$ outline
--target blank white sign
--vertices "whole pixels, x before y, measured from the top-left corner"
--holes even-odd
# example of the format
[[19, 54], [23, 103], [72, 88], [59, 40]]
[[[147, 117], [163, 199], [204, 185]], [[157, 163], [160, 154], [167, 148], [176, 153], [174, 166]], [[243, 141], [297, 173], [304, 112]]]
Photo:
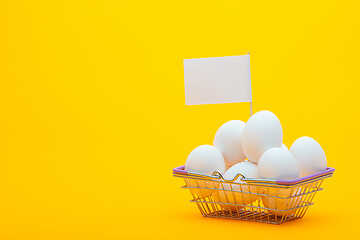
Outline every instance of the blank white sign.
[[250, 57], [248, 53], [247, 55], [223, 57], [208, 58], [188, 59], [184, 59], [185, 94], [186, 105], [209, 104], [243, 102], [252, 102], [251, 92], [250, 71]]

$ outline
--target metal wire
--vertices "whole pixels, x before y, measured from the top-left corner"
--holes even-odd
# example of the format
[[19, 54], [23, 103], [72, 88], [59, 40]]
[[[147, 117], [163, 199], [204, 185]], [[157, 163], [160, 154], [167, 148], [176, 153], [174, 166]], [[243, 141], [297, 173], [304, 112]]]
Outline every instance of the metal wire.
[[[179, 177], [185, 180], [186, 185], [181, 187], [189, 189], [192, 196], [191, 202], [195, 202], [204, 217], [235, 219], [275, 224], [281, 224], [290, 221], [301, 219], [305, 214], [309, 206], [313, 205], [313, 198], [317, 192], [323, 190], [320, 186], [325, 178], [332, 177], [332, 173], [315, 178], [307, 181], [292, 185], [281, 185], [272, 180], [247, 179], [241, 174], [236, 175], [233, 179], [229, 180], [224, 179], [220, 172], [215, 172], [212, 176], [194, 173], [190, 173], [186, 175], [173, 173], [175, 177]], [[238, 178], [242, 181], [241, 183], [235, 182]]]

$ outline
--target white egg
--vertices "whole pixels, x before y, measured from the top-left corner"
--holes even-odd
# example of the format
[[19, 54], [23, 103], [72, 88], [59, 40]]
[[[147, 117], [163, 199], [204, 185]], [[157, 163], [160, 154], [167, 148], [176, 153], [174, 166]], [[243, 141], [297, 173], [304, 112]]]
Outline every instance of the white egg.
[[[258, 164], [259, 177], [263, 179], [282, 180], [293, 180], [299, 177], [299, 168], [298, 164], [296, 160], [288, 150], [283, 148], [271, 148], [264, 153], [261, 157]], [[292, 189], [271, 188], [263, 187], [263, 193], [267, 195], [280, 197], [281, 198], [262, 196], [262, 202], [266, 208], [270, 208], [269, 212], [273, 214], [280, 215], [287, 215], [291, 214], [296, 210], [281, 211], [295, 207], [298, 202], [299, 202], [297, 197], [295, 198], [281, 199], [295, 195], [297, 193]]]
[[289, 151], [279, 147], [277, 148], [272, 148], [266, 151], [261, 157], [258, 164], [258, 169], [259, 177], [263, 179], [284, 180], [293, 180], [299, 177], [299, 167], [298, 163], [294, 157]]
[[[264, 188], [264, 194], [268, 195], [270, 196], [262, 196], [262, 202], [265, 208], [270, 208], [267, 210], [271, 213], [281, 217], [281, 216], [290, 215], [296, 212], [296, 207], [299, 207], [301, 205], [302, 195], [294, 197], [295, 195], [299, 195], [301, 192], [301, 187], [296, 187], [294, 188], [283, 189], [281, 188]], [[293, 196], [290, 198], [288, 197]], [[290, 209], [292, 210], [287, 210]]]
[[289, 150], [285, 144], [283, 143], [282, 142], [281, 148], [284, 149]]
[[293, 155], [299, 164], [300, 173], [300, 177], [304, 177], [321, 171], [325, 170], [327, 166], [327, 162], [325, 154], [322, 148], [318, 142], [312, 138], [308, 137], [300, 137], [291, 145], [290, 151]]
[[221, 153], [218, 149], [213, 146], [209, 145], [201, 145], [194, 149], [189, 155], [186, 161], [185, 168], [186, 172], [187, 171], [209, 175], [212, 175], [214, 171], [218, 171], [224, 173], [225, 168], [225, 164], [224, 159]]
[[227, 169], [239, 162], [245, 161], [246, 157], [242, 150], [241, 139], [243, 129], [245, 125], [245, 122], [238, 120], [233, 120], [225, 123], [219, 128], [215, 135], [213, 144], [216, 148], [220, 150], [224, 158], [226, 167]]
[[[259, 195], [257, 195], [257, 186], [250, 186], [244, 182], [239, 179], [243, 178], [240, 175], [234, 183], [239, 183], [242, 185], [236, 184], [221, 183], [219, 187], [223, 187], [224, 190], [219, 190], [213, 193], [214, 200], [217, 202], [223, 202], [233, 204], [245, 205], [253, 202], [259, 198]], [[242, 162], [236, 164], [226, 171], [223, 177], [227, 180], [232, 180], [237, 174], [241, 173], [247, 178], [257, 178], [258, 174], [258, 169], [257, 165], [251, 162], [246, 161]], [[232, 205], [220, 204], [224, 209], [229, 209], [232, 211], [236, 211], [236, 206]], [[227, 191], [226, 190], [231, 190], [240, 191], [242, 192]]]
[[257, 163], [262, 155], [265, 151], [271, 148], [277, 147], [281, 147], [283, 138], [283, 134], [281, 125], [279, 120], [276, 115], [269, 111], [260, 111], [251, 116], [247, 123], [245, 125], [242, 133], [242, 137], [241, 141], [243, 150], [248, 159], [253, 162]]
[[[223, 157], [220, 151], [216, 148], [210, 145], [201, 145], [193, 150], [189, 155], [186, 161], [185, 168], [186, 171], [204, 174], [208, 175], [212, 175], [216, 171], [223, 173], [225, 172], [225, 162]], [[199, 196], [205, 197], [210, 195], [214, 190], [204, 189], [200, 188], [216, 188], [218, 185], [218, 183], [211, 181], [207, 181], [191, 179], [186, 179], [187, 184], [192, 192]]]

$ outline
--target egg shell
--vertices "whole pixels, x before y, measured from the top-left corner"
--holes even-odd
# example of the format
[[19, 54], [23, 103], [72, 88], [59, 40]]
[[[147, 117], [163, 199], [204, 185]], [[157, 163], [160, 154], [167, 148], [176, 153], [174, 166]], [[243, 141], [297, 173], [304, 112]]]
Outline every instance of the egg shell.
[[257, 163], [264, 152], [269, 149], [275, 147], [281, 147], [283, 138], [283, 134], [282, 127], [279, 120], [276, 115], [269, 111], [264, 110], [256, 113], [252, 116], [249, 119], [245, 125], [242, 134], [241, 142], [243, 151], [249, 160]]
[[213, 146], [209, 145], [201, 145], [194, 149], [189, 155], [186, 161], [185, 168], [186, 172], [187, 171], [209, 175], [211, 175], [216, 171], [220, 171], [218, 172], [224, 173], [225, 169], [225, 164], [224, 159], [221, 153], [218, 149]]
[[[204, 174], [208, 175], [212, 175], [215, 171], [219, 171], [221, 173], [225, 173], [225, 162], [223, 157], [220, 151], [214, 147], [210, 145], [201, 145], [194, 149], [189, 155], [186, 161], [185, 170], [191, 172]], [[187, 179], [187, 184], [190, 188], [190, 191], [198, 196], [203, 197], [209, 196], [214, 191], [207, 189], [200, 189], [203, 188], [215, 188], [217, 187], [214, 182], [210, 181], [199, 180], [191, 179]]]
[[227, 169], [239, 162], [245, 161], [246, 157], [242, 149], [241, 138], [243, 129], [245, 125], [245, 122], [238, 120], [233, 120], [225, 123], [219, 128], [215, 135], [213, 143], [214, 147], [220, 150], [224, 158], [226, 167]]
[[289, 150], [287, 146], [283, 143], [282, 142], [281, 148], [288, 150]]
[[293, 156], [288, 150], [281, 148], [271, 148], [264, 153], [261, 157], [258, 164], [258, 174], [261, 179], [284, 180], [293, 180], [299, 177], [299, 166], [296, 160]]
[[[264, 190], [264, 194], [269, 195], [269, 196], [261, 196], [262, 202], [265, 208], [270, 208], [267, 211], [280, 217], [293, 214], [295, 213], [297, 209], [292, 209], [300, 206], [301, 206], [303, 196], [298, 196], [294, 197], [295, 195], [299, 195], [301, 192], [302, 188], [301, 187], [297, 187], [293, 188], [286, 189], [276, 188], [263, 188]], [[294, 196], [290, 198], [289, 199], [290, 196]], [[280, 197], [280, 198], [276, 198], [276, 197]]]
[[185, 179], [187, 186], [190, 187], [189, 189], [192, 194], [195, 194], [194, 198], [202, 198], [207, 197], [212, 195], [215, 190], [213, 190], [219, 188], [219, 182], [213, 181], [198, 180], [192, 179]]
[[[216, 202], [220, 202], [232, 204], [246, 205], [251, 203], [258, 199], [260, 195], [257, 195], [257, 186], [250, 186], [244, 182], [240, 180], [243, 177], [239, 176], [236, 180], [234, 184], [224, 183], [220, 183], [219, 188], [225, 189], [214, 192], [213, 197]], [[257, 178], [258, 174], [258, 169], [257, 165], [251, 162], [246, 161], [238, 163], [233, 166], [223, 175], [226, 180], [232, 180], [237, 174], [241, 173], [247, 178]], [[232, 211], [236, 211], [236, 208], [243, 208], [234, 206], [236, 205], [219, 204], [224, 208]], [[231, 190], [240, 191], [242, 192], [227, 191], [225, 190]]]
[[324, 151], [321, 146], [317, 141], [312, 138], [308, 137], [300, 137], [291, 145], [290, 151], [293, 155], [299, 164], [300, 177], [304, 177], [321, 171], [326, 170], [327, 164], [326, 157]]

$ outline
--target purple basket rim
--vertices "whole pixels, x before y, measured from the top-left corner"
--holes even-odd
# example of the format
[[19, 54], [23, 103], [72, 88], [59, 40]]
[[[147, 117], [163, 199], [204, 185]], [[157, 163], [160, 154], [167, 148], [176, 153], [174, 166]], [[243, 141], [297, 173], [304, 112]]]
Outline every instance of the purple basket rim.
[[327, 167], [326, 169], [317, 173], [313, 174], [307, 176], [292, 180], [276, 180], [276, 183], [282, 185], [291, 185], [306, 181], [322, 176], [332, 173], [336, 170], [335, 169], [330, 167]]
[[[292, 180], [276, 180], [276, 184], [283, 185], [292, 185], [310, 180], [321, 176], [329, 174], [335, 171], [335, 169], [330, 167], [327, 167], [326, 169], [320, 172], [310, 175], [296, 179]], [[185, 169], [185, 165], [181, 166], [180, 166], [173, 169], [173, 173], [184, 175], [187, 175], [188, 173]]]

